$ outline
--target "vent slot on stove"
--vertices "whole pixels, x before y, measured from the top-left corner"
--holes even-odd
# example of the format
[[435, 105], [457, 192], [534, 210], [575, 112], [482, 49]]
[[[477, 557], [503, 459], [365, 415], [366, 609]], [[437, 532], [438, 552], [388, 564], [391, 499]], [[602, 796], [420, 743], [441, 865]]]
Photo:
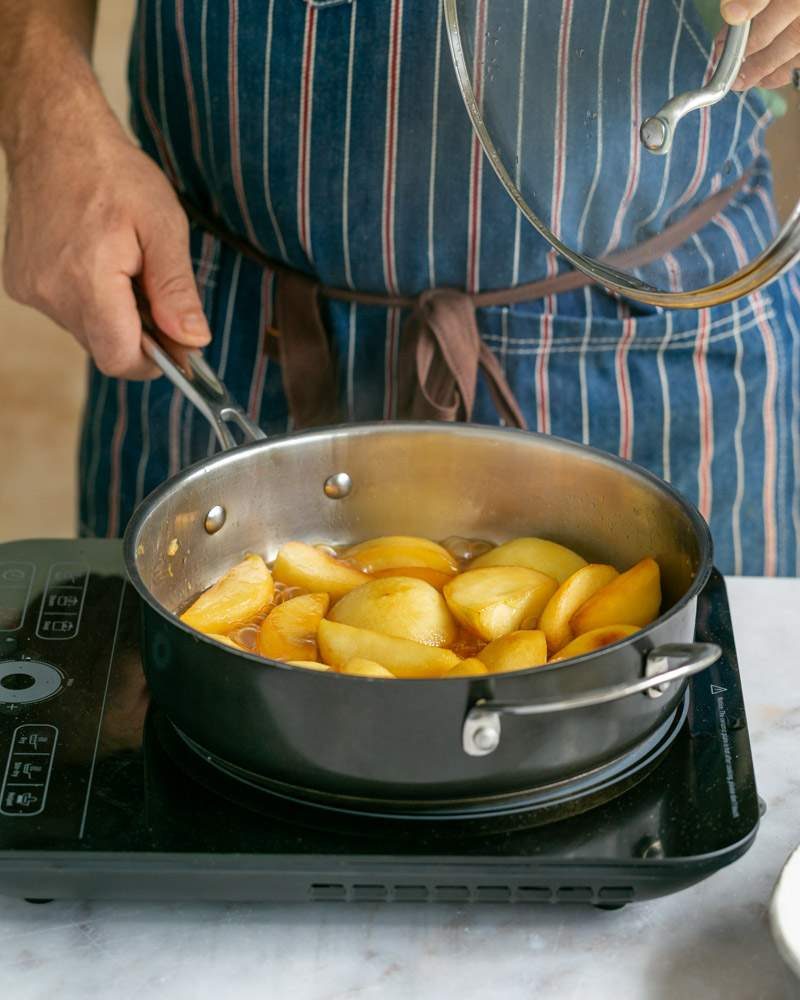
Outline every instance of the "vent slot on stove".
[[395, 901], [418, 902], [426, 902], [428, 899], [428, 891], [427, 887], [418, 885], [394, 885], [393, 898]]
[[375, 884], [355, 884], [352, 886], [351, 899], [354, 901], [368, 901], [385, 900], [388, 896], [388, 887], [383, 885]]
[[343, 900], [347, 899], [345, 886], [341, 884], [312, 884], [310, 887], [310, 893], [312, 901], [337, 900]]
[[520, 886], [517, 890], [517, 898], [523, 902], [550, 902], [554, 893], [550, 887], [536, 886]]
[[309, 895], [312, 901], [343, 901], [362, 902], [391, 901], [395, 902], [504, 903], [595, 903], [610, 905], [620, 905], [633, 901], [635, 893], [631, 886], [606, 886], [598, 889], [590, 886], [494, 885], [481, 885], [473, 886], [440, 884], [431, 886], [417, 884], [397, 885], [386, 885], [378, 883], [312, 883], [309, 888]]

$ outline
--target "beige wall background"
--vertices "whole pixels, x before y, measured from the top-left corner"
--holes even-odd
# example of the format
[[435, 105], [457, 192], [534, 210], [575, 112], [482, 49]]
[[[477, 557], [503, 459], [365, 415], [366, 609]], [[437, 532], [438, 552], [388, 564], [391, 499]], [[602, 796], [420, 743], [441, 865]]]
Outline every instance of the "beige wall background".
[[[0, 289], [0, 540], [27, 537], [67, 537], [75, 535], [77, 486], [75, 464], [79, 422], [85, 383], [85, 355], [72, 338], [56, 325], [35, 312], [11, 302]], [[118, 114], [124, 119], [128, 113], [125, 79], [128, 40], [135, 0], [101, 0], [95, 51], [95, 68], [105, 91]], [[4, 164], [0, 178], [0, 227], [4, 230], [6, 184]]]
[[[85, 384], [85, 355], [72, 339], [53, 323], [29, 309], [13, 304], [0, 290], [0, 540], [24, 537], [68, 537], [75, 534], [76, 456], [79, 420]], [[127, 113], [125, 73], [129, 32], [135, 0], [101, 0], [94, 64], [105, 91], [118, 114], [124, 119]], [[789, 92], [792, 113], [771, 130], [778, 175], [796, 176], [800, 153], [800, 95]], [[5, 177], [0, 175], [0, 227], [4, 227]], [[788, 194], [779, 192], [779, 204], [788, 202]]]

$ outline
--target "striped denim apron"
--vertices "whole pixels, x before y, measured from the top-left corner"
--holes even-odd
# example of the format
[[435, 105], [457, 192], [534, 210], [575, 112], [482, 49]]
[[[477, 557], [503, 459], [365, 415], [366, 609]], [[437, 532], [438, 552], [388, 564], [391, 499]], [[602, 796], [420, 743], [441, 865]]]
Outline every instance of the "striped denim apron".
[[[567, 269], [519, 214], [483, 157], [457, 90], [438, 0], [140, 0], [130, 60], [133, 127], [143, 146], [182, 191], [263, 252], [336, 287], [405, 295], [444, 285], [476, 292], [541, 279]], [[622, 302], [593, 287], [518, 305], [478, 309], [479, 332], [501, 364], [530, 427], [620, 454], [668, 479], [699, 507], [712, 526], [718, 566], [728, 573], [796, 575], [800, 540], [800, 279], [793, 272], [752, 297], [708, 310], [671, 312]], [[711, 195], [749, 170], [749, 181], [726, 209], [694, 240], [694, 256], [705, 262], [704, 281], [713, 281], [715, 260], [747, 260], [767, 242], [775, 227], [763, 131], [769, 117], [757, 94], [735, 95], [682, 124], [695, 157], [662, 158], [658, 181], [636, 144], [606, 141], [675, 92], [704, 77], [711, 63], [711, 40], [691, 0], [641, 0], [634, 16], [617, 17], [629, 0], [560, 0], [550, 26], [552, 63], [531, 70], [541, 97], [541, 119], [521, 132], [521, 157], [550, 156], [548, 202], [564, 236], [575, 241], [589, 211], [594, 232], [607, 232], [609, 252], [639, 242], [643, 205], [653, 205], [650, 222], [658, 229], [678, 207]], [[106, 378], [92, 368], [81, 448], [81, 532], [112, 537], [121, 532], [136, 503], [165, 478], [216, 449], [205, 420], [163, 379], [145, 385]], [[243, 405], [271, 435], [292, 429], [278, 365], [264, 351], [264, 331], [273, 325], [276, 277], [196, 228], [190, 242], [197, 280], [214, 336], [207, 357]], [[326, 300], [323, 315], [334, 346], [342, 411], [353, 421], [391, 418], [396, 414], [398, 349], [404, 309]], [[589, 143], [581, 85], [607, 93]], [[488, 424], [499, 421], [486, 385], [479, 380], [473, 420]], [[687, 262], [679, 252], [664, 257], [664, 282], [676, 283]]]

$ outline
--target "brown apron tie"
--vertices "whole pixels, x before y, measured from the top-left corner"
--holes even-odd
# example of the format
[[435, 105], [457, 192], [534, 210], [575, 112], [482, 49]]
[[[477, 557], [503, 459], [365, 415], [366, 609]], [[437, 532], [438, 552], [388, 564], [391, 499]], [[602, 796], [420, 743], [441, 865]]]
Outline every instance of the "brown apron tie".
[[[478, 335], [475, 308], [508, 306], [592, 285], [592, 279], [579, 271], [567, 271], [554, 277], [509, 288], [485, 291], [471, 295], [454, 289], [428, 289], [416, 297], [396, 296], [329, 287], [273, 258], [228, 230], [219, 220], [208, 216], [183, 195], [179, 195], [190, 219], [229, 247], [277, 275], [276, 328], [265, 331], [265, 352], [280, 361], [284, 388], [294, 426], [298, 428], [337, 422], [339, 416], [337, 380], [331, 345], [320, 314], [320, 296], [337, 301], [413, 310], [403, 327], [399, 369], [399, 417], [451, 421], [472, 419], [478, 373], [482, 371], [501, 420], [509, 426], [524, 428], [526, 424], [517, 401], [494, 354]], [[676, 248], [718, 214], [746, 184], [750, 174], [745, 174], [729, 187], [716, 193], [672, 226], [634, 248], [611, 256], [604, 263], [617, 267], [641, 267]]]
[[446, 288], [422, 292], [403, 329], [399, 366], [400, 400], [399, 411], [411, 419], [450, 421], [468, 421], [472, 418], [479, 369], [483, 371], [500, 417], [508, 425], [524, 428], [526, 424], [515, 398], [495, 357], [479, 336], [472, 297], [462, 292]]
[[288, 270], [280, 275], [277, 284], [275, 309], [277, 328], [280, 334], [277, 338], [283, 385], [294, 427], [321, 426], [338, 422], [338, 397], [336, 373], [329, 339], [320, 315], [319, 282], [299, 272]]

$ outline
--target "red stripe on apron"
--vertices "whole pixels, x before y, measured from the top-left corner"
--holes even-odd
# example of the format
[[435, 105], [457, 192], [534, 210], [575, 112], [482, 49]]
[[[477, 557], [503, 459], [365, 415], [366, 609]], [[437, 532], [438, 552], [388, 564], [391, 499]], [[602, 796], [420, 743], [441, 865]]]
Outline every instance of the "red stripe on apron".
[[127, 382], [119, 379], [116, 386], [117, 390], [117, 415], [111, 443], [108, 511], [107, 537], [112, 538], [117, 536], [119, 532], [120, 498], [122, 470], [121, 456], [124, 439], [127, 427]]
[[[641, 160], [641, 144], [637, 129], [630, 129], [630, 165], [626, 189], [619, 207], [606, 254], [616, 249], [621, 239], [625, 220], [640, 178]], [[644, 37], [649, 5], [649, 0], [642, 0], [638, 12], [631, 66], [631, 109], [632, 121], [637, 122], [642, 121], [641, 98], [641, 79]]]
[[[756, 292], [753, 296], [755, 316], [764, 349], [767, 374], [762, 411], [765, 450], [762, 498], [764, 542], [764, 562], [763, 575], [774, 576], [777, 570], [777, 500], [776, 496], [777, 474], [777, 430], [775, 416], [775, 408], [777, 385], [777, 369], [776, 350], [773, 335], [764, 313], [763, 302], [760, 293]], [[748, 256], [734, 225], [722, 214], [716, 221], [723, 229], [731, 241], [740, 268], [747, 263]]]
[[710, 319], [707, 310], [700, 310], [698, 332], [693, 358], [693, 362], [698, 391], [700, 442], [700, 451], [698, 467], [698, 507], [702, 516], [708, 520], [711, 514], [712, 500], [712, 482], [711, 473], [714, 451], [713, 418], [713, 405], [708, 374], [707, 357]]
[[397, 294], [398, 285], [397, 278], [394, 239], [395, 183], [398, 123], [399, 77], [403, 0], [392, 0], [390, 19], [390, 39], [388, 65], [386, 124], [382, 225], [384, 278], [389, 294]]
[[178, 174], [165, 142], [148, 97], [146, 86], [147, 73], [146, 66], [145, 37], [146, 0], [141, 0], [139, 7], [140, 22], [139, 27], [140, 42], [139, 61], [139, 98], [144, 116], [157, 148], [165, 172], [173, 185], [178, 186]]
[[628, 460], [632, 459], [633, 445], [633, 431], [634, 417], [629, 373], [627, 365], [627, 357], [636, 329], [635, 320], [628, 315], [623, 321], [623, 332], [616, 350], [615, 367], [620, 413], [620, 424], [619, 455], [623, 458]]
[[242, 173], [239, 121], [238, 74], [238, 0], [229, 0], [228, 51], [229, 115], [230, 125], [231, 169], [235, 195], [249, 239], [255, 245], [259, 246], [248, 208]]
[[299, 129], [297, 203], [299, 241], [309, 260], [312, 260], [310, 229], [309, 173], [310, 163], [311, 129], [313, 102], [313, 87], [315, 44], [317, 11], [314, 6], [308, 5], [306, 15], [303, 47]]
[[201, 165], [202, 157], [198, 111], [191, 72], [191, 66], [184, 22], [184, 0], [176, 0], [175, 13], [176, 32], [178, 39], [184, 84], [187, 96], [192, 149], [196, 164]]
[[[481, 200], [483, 165], [483, 152], [477, 133], [473, 131], [471, 146], [468, 230], [467, 281], [467, 292], [474, 293], [479, 289], [480, 277]], [[486, 12], [487, 0], [478, 0], [476, 12], [476, 42], [473, 63], [473, 77], [475, 98], [479, 108], [482, 108], [483, 79], [485, 59], [486, 28]]]

